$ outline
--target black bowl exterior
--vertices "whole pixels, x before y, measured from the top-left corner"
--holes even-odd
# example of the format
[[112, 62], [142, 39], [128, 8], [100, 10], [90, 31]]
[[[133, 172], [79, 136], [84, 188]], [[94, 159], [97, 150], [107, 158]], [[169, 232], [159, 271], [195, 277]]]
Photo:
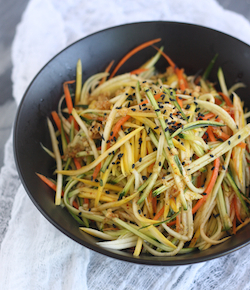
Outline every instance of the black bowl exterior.
[[[246, 106], [250, 108], [250, 101], [248, 97], [250, 93], [250, 47], [244, 43], [227, 35], [207, 28], [189, 24], [169, 22], [145, 22], [125, 25], [108, 29], [89, 36], [76, 42], [54, 57], [38, 74], [28, 88], [19, 107], [14, 126], [14, 147], [15, 159], [21, 180], [29, 196], [36, 206], [45, 217], [62, 232], [77, 242], [93, 250], [111, 257], [135, 263], [151, 265], [181, 265], [204, 261], [227, 254], [249, 243], [250, 239], [250, 225], [245, 227], [235, 236], [224, 243], [201, 252], [197, 251], [189, 254], [172, 257], [152, 257], [148, 255], [142, 255], [138, 258], [127, 252], [106, 250], [96, 245], [96, 240], [90, 236], [80, 231], [77, 223], [66, 210], [54, 205], [54, 192], [50, 189], [36, 176], [36, 172], [51, 176], [56, 163], [41, 148], [40, 143], [51, 149], [50, 139], [46, 119], [50, 114], [52, 110], [57, 110], [57, 104], [63, 93], [62, 86], [64, 81], [75, 79], [75, 69], [78, 58], [82, 59], [83, 69], [83, 80], [96, 73], [103, 71], [110, 61], [114, 59], [116, 63], [129, 51], [143, 42], [160, 37], [162, 39], [158, 46], [163, 45], [165, 51], [179, 67], [184, 67], [187, 74], [194, 74], [207, 66], [216, 53], [220, 54], [211, 75], [211, 80], [217, 82], [217, 70], [220, 65], [223, 69], [228, 86], [232, 85], [237, 81], [243, 81], [248, 87], [238, 91]], [[123, 73], [137, 68], [156, 53], [154, 47], [149, 47], [135, 55], [122, 66], [118, 73]], [[164, 71], [167, 65], [166, 61], [162, 58], [158, 65], [159, 70]]]

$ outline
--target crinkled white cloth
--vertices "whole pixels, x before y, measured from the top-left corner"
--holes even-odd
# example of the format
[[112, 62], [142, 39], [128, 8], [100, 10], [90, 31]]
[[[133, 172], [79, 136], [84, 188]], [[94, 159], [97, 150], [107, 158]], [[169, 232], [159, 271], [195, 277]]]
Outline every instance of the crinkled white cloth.
[[[93, 252], [74, 242], [53, 227], [38, 211], [29, 199], [24, 189], [20, 184], [14, 163], [11, 138], [6, 145], [5, 164], [1, 171], [0, 180], [0, 200], [1, 204], [0, 221], [0, 233], [2, 241], [0, 256], [0, 288], [5, 290], [26, 289], [75, 289], [129, 289], [246, 289], [250, 289], [250, 279], [248, 275], [248, 269], [250, 265], [250, 245], [227, 256], [204, 263], [186, 266], [174, 267], [154, 267], [136, 265], [112, 259]], [[94, 32], [114, 25], [145, 20], [167, 20], [194, 23], [213, 28], [232, 35], [246, 42], [250, 42], [250, 23], [241, 16], [223, 9], [213, 0], [202, 1], [192, 0], [177, 0], [173, 1], [161, 0], [124, 0], [95, 1], [79, 0], [31, 0], [17, 29], [13, 45], [12, 58], [14, 67], [12, 76], [14, 96], [18, 104], [31, 80], [43, 65], [54, 55], [69, 44], [82, 37]], [[13, 198], [14, 202], [11, 213]]]

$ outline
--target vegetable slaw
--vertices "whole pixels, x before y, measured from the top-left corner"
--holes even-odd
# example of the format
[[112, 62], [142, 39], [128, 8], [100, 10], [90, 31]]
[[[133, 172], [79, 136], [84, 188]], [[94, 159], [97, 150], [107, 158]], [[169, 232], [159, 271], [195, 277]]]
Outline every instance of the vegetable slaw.
[[[78, 61], [76, 69], [76, 80], [63, 83], [64, 94], [59, 102], [58, 111], [52, 111], [52, 121], [48, 118], [48, 126], [52, 143], [52, 150], [42, 147], [56, 162], [56, 178], [52, 180], [40, 174], [37, 175], [55, 191], [55, 204], [65, 206], [80, 225], [80, 230], [98, 238], [98, 245], [105, 248], [123, 250], [129, 249], [136, 257], [145, 252], [157, 256], [171, 256], [192, 251], [196, 249], [203, 250], [227, 240], [249, 221], [249, 187], [250, 181], [249, 166], [250, 126], [245, 122], [250, 113], [244, 114], [243, 104], [235, 91], [245, 84], [236, 83], [231, 89], [227, 88], [222, 68], [218, 69], [218, 79], [221, 91], [217, 91], [214, 84], [207, 80], [218, 55], [216, 55], [202, 75], [187, 76], [183, 68], [179, 68], [162, 49], [153, 45], [161, 40], [156, 39], [138, 46], [126, 55], [109, 74], [114, 62], [113, 60], [104, 72], [93, 75], [82, 84], [82, 63]], [[155, 55], [138, 69], [116, 76], [119, 69], [131, 56], [149, 46], [153, 46], [157, 51]], [[157, 72], [155, 65], [162, 57], [166, 59], [169, 65], [164, 73]]]

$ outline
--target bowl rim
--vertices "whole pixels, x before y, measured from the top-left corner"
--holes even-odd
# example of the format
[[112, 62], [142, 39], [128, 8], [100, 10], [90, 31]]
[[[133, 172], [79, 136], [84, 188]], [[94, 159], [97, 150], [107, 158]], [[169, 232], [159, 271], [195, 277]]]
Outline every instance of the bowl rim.
[[[207, 261], [227, 255], [248, 245], [250, 241], [244, 242], [229, 249], [225, 251], [218, 252], [217, 254], [211, 254], [204, 257], [192, 258], [180, 260], [167, 260], [168, 257], [155, 257], [158, 259], [154, 259], [154, 256], [149, 256], [143, 259], [139, 257], [129, 256], [122, 255], [111, 250], [100, 247], [90, 243], [88, 241], [82, 240], [73, 235], [58, 224], [46, 213], [36, 201], [32, 194], [29, 190], [22, 172], [18, 157], [17, 130], [18, 123], [20, 116], [22, 107], [25, 101], [27, 95], [34, 82], [38, 78], [42, 71], [62, 53], [83, 40], [100, 33], [126, 26], [132, 26], [146, 24], [160, 23], [175, 25], [180, 25], [193, 27], [197, 27], [214, 32], [215, 33], [223, 35], [245, 45], [249, 48], [250, 46], [245, 42], [235, 37], [221, 31], [201, 25], [175, 21], [169, 21], [158, 20], [154, 21], [144, 21], [127, 23], [106, 28], [87, 35], [73, 42], [58, 52], [48, 61], [39, 70], [32, 79], [25, 91], [18, 105], [13, 127], [13, 146], [14, 158], [18, 174], [24, 188], [27, 194], [35, 206], [46, 219], [61, 232], [71, 239], [83, 246], [93, 251], [118, 260], [137, 264], [153, 266], [176, 266], [193, 264]], [[163, 259], [160, 258], [167, 258]]]

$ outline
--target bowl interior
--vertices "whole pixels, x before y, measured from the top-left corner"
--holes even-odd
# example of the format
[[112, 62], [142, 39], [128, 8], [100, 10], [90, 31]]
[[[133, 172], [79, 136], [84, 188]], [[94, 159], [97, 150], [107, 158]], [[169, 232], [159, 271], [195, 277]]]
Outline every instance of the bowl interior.
[[[67, 48], [53, 58], [38, 74], [28, 88], [19, 107], [14, 128], [14, 149], [16, 162], [20, 177], [31, 199], [44, 216], [61, 231], [77, 242], [91, 249], [114, 258], [137, 263], [152, 265], [180, 265], [203, 261], [218, 257], [241, 247], [250, 241], [250, 225], [246, 226], [235, 236], [224, 243], [211, 248], [205, 251], [172, 257], [162, 258], [143, 255], [138, 258], [133, 257], [131, 253], [120, 251], [110, 251], [97, 246], [95, 239], [79, 230], [77, 223], [66, 210], [54, 205], [54, 192], [38, 179], [34, 172], [42, 173], [47, 176], [52, 176], [52, 172], [55, 165], [53, 160], [41, 148], [40, 143], [51, 149], [50, 139], [46, 120], [52, 110], [56, 110], [59, 99], [63, 93], [62, 86], [64, 81], [74, 79], [77, 60], [81, 58], [83, 66], [83, 80], [94, 74], [104, 70], [110, 61], [114, 59], [116, 63], [129, 51], [143, 42], [160, 37], [162, 41], [158, 44], [164, 46], [164, 50], [179, 67], [184, 67], [187, 74], [194, 74], [206, 67], [217, 52], [219, 56], [209, 79], [217, 83], [217, 70], [220, 65], [223, 69], [228, 88], [237, 81], [243, 81], [247, 87], [237, 91], [239, 95], [244, 101], [246, 107], [250, 107], [250, 51], [250, 47], [242, 42], [222, 33], [203, 27], [188, 24], [165, 22], [147, 22], [132, 24], [116, 27], [99, 32], [80, 40]], [[123, 73], [137, 68], [156, 53], [154, 47], [149, 47], [135, 55], [124, 64], [118, 73]], [[166, 61], [162, 58], [158, 64], [158, 69], [163, 72], [168, 65]]]

